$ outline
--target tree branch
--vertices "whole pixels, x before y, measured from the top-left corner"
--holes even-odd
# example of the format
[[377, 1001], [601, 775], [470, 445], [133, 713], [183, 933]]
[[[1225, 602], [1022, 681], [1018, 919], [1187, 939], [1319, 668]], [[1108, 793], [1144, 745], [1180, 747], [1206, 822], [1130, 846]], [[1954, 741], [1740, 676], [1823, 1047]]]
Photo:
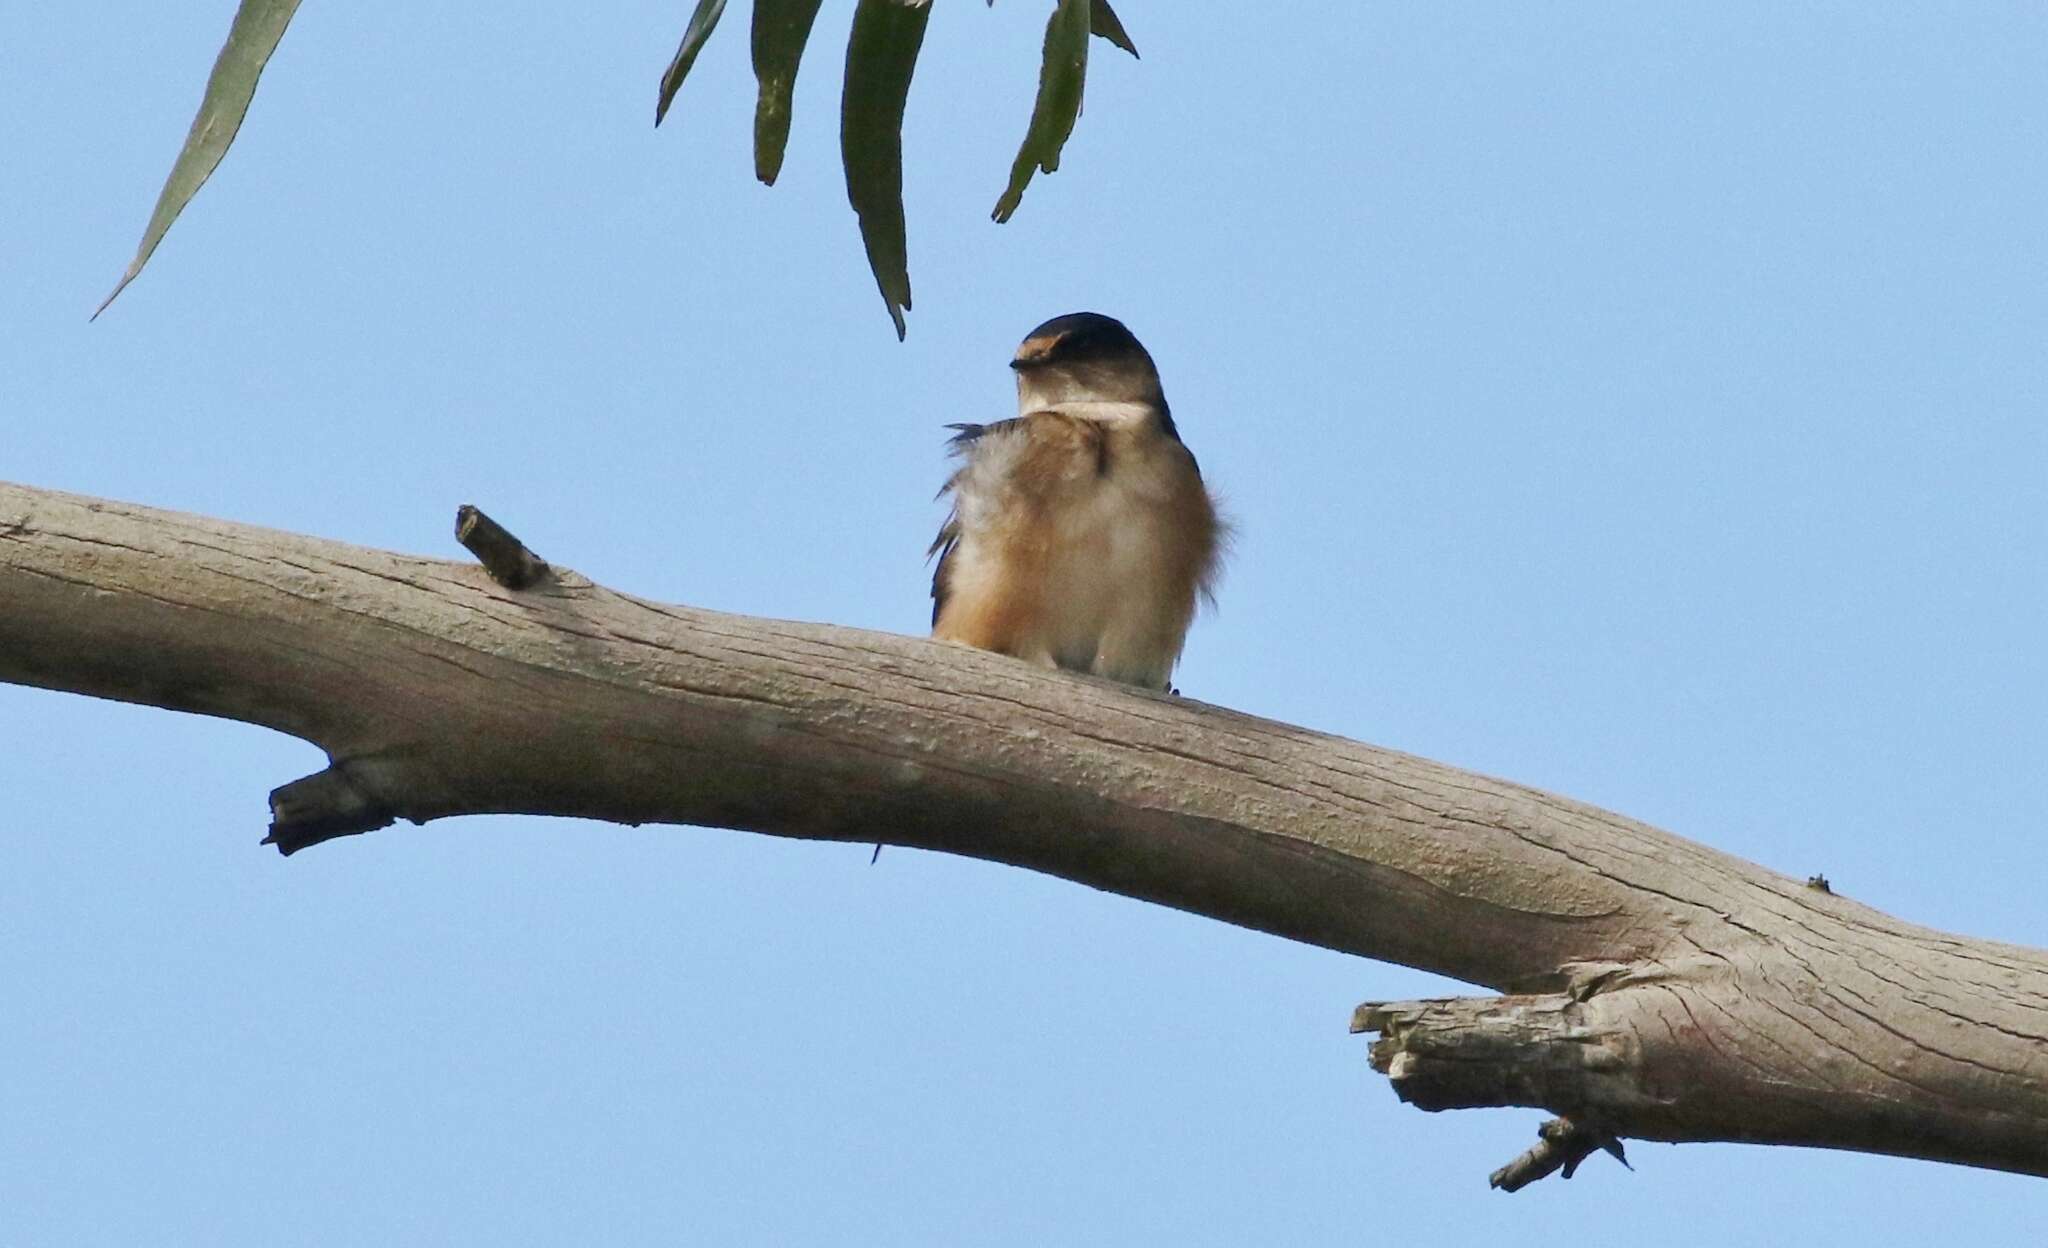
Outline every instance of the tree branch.
[[455, 529], [456, 539], [474, 555], [498, 584], [510, 590], [523, 590], [536, 584], [551, 571], [549, 566], [506, 529], [473, 505], [466, 504], [458, 508]]
[[1425, 1108], [1538, 1105], [1573, 1121], [1552, 1150], [1561, 1166], [1618, 1137], [1810, 1144], [2048, 1174], [2048, 954], [1947, 936], [1581, 803], [1324, 734], [925, 640], [659, 605], [604, 589], [559, 566], [515, 593], [475, 566], [392, 554], [139, 507], [0, 484], [0, 680], [264, 724], [321, 745], [332, 765], [273, 794], [272, 842], [285, 852], [394, 820], [519, 812], [719, 826], [796, 837], [916, 846], [1009, 863], [1338, 950], [1404, 963], [1517, 995], [1363, 1007], [1355, 1026], [1383, 1033], [1372, 1055], [1402, 1096]]
[[1565, 1179], [1570, 1179], [1579, 1165], [1595, 1151], [1607, 1151], [1629, 1169], [1622, 1145], [1616, 1137], [1584, 1127], [1567, 1119], [1557, 1118], [1545, 1122], [1539, 1129], [1539, 1143], [1490, 1175], [1488, 1183], [1491, 1187], [1511, 1193], [1556, 1171]]

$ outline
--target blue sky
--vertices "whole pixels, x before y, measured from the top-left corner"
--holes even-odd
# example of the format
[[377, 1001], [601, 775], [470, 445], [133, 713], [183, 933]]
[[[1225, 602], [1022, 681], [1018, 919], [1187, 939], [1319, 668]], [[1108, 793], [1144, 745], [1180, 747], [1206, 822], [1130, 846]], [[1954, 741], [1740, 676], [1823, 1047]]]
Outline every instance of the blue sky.
[[[864, 263], [835, 163], [838, 74], [849, 3], [825, 6], [780, 186], [753, 182], [745, 4], [735, 4], [658, 133], [653, 92], [690, 5], [307, 6], [274, 61], [238, 145], [141, 277], [96, 325], [85, 320], [127, 261], [234, 8], [207, 5], [21, 8], [12, 16], [0, 220], [0, 477], [449, 558], [452, 509], [478, 502], [548, 557], [629, 593], [731, 611], [920, 633], [944, 423], [1005, 414], [1014, 341], [1048, 315], [1088, 307], [1123, 317], [1159, 358], [1180, 425], [1241, 528], [1218, 614], [1198, 622], [1178, 682], [1187, 695], [1572, 794], [1936, 927], [2048, 945], [2039, 782], [2048, 744], [2047, 462], [2048, 10], [2038, 5], [1362, 5], [1339, 14], [1122, 3], [1142, 62], [1096, 44], [1086, 110], [1059, 174], [1035, 181], [1011, 224], [987, 221], [1028, 116], [1044, 4], [939, 3], [909, 105], [910, 339], [898, 346]], [[1248, 1243], [1355, 1237], [1480, 1242], [1550, 1224], [1720, 1246], [2020, 1239], [2048, 1225], [2048, 1185], [1927, 1163], [1789, 1150], [1649, 1144], [1508, 1199], [1483, 1177], [1533, 1138], [1536, 1111], [1426, 1115], [1399, 1105], [1344, 1025], [1358, 1000], [1458, 991], [1442, 981], [978, 862], [699, 830], [480, 817], [385, 831], [282, 860], [258, 846], [269, 788], [320, 766], [311, 746], [247, 727], [0, 686], [1, 1241], [38, 1243]]]

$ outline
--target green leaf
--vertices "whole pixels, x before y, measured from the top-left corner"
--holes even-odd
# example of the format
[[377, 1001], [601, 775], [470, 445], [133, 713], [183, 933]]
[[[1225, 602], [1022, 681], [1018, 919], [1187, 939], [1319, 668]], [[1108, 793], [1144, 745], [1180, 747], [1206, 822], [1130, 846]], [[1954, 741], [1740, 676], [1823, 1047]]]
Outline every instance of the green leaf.
[[780, 172], [791, 126], [793, 88], [799, 64], [822, 0], [756, 0], [752, 29], [753, 64], [759, 87], [755, 121], [755, 154], [757, 179], [772, 186]]
[[299, 5], [299, 0], [243, 0], [210, 76], [200, 107], [156, 204], [135, 255], [117, 285], [92, 315], [95, 320], [140, 272], [176, 218], [221, 161], [239, 129], [264, 68]]
[[[1090, 30], [1093, 35], [1103, 38], [1138, 59], [1139, 53], [1134, 44], [1108, 0], [1092, 0], [1090, 11]], [[988, 6], [992, 8], [995, 0], [987, 0]]]
[[1012, 167], [1009, 184], [992, 212], [997, 223], [1009, 220], [1036, 170], [1052, 173], [1058, 168], [1061, 151], [1071, 133], [1082, 103], [1092, 0], [1060, 0], [1047, 25], [1039, 88], [1029, 128]]
[[679, 88], [717, 24], [726, 6], [726, 0], [699, 0], [684, 33], [675, 56], [664, 73], [659, 85], [655, 125], [660, 126]]
[[1090, 25], [1091, 33], [1106, 40], [1137, 58], [1139, 53], [1108, 0], [1092, 0]]
[[870, 264], [901, 341], [907, 329], [903, 313], [911, 307], [902, 190], [901, 126], [910, 83], [929, 17], [929, 0], [860, 0], [849, 39], [842, 102], [841, 143], [849, 200], [857, 215]]

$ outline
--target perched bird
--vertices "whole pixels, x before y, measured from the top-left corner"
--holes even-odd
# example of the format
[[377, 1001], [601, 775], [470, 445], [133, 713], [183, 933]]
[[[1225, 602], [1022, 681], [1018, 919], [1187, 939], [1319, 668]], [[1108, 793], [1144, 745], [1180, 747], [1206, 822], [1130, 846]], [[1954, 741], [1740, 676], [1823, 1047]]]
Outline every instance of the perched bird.
[[939, 556], [932, 585], [934, 637], [1154, 689], [1166, 690], [1199, 598], [1209, 598], [1217, 573], [1223, 529], [1194, 457], [1180, 439], [1151, 356], [1122, 323], [1085, 311], [1049, 320], [1026, 336], [1014, 360], [1020, 414], [993, 424], [953, 424], [952, 451], [961, 462], [940, 493], [952, 495], [953, 509], [928, 553]]

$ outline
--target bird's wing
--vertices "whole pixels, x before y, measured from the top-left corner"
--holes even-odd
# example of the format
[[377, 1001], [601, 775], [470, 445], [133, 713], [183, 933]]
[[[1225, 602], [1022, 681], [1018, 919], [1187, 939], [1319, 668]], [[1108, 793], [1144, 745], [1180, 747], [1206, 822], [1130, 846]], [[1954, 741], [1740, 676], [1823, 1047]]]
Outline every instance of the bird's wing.
[[[936, 625], [950, 594], [950, 562], [961, 535], [960, 512], [957, 497], [945, 520], [927, 551], [927, 560], [938, 556], [931, 587], [932, 607], [932, 624]], [[942, 498], [954, 492], [967, 468], [967, 462], [972, 456], [974, 443], [991, 429], [1018, 424], [1019, 417], [991, 424], [957, 423], [945, 426], [955, 432], [947, 443], [950, 454], [963, 461], [947, 478], [935, 498]]]
[[947, 445], [958, 464], [936, 497], [953, 496], [953, 506], [926, 554], [937, 558], [931, 589], [934, 627], [950, 598], [951, 561], [972, 518], [973, 507], [963, 516], [963, 502], [978, 502], [999, 495], [1012, 502], [1029, 504], [1053, 482], [1066, 475], [1066, 469], [1078, 455], [1094, 456], [1098, 472], [1106, 469], [1107, 444], [1100, 428], [1092, 422], [1052, 411], [1039, 411], [987, 424], [961, 423], [946, 426], [954, 432]]

